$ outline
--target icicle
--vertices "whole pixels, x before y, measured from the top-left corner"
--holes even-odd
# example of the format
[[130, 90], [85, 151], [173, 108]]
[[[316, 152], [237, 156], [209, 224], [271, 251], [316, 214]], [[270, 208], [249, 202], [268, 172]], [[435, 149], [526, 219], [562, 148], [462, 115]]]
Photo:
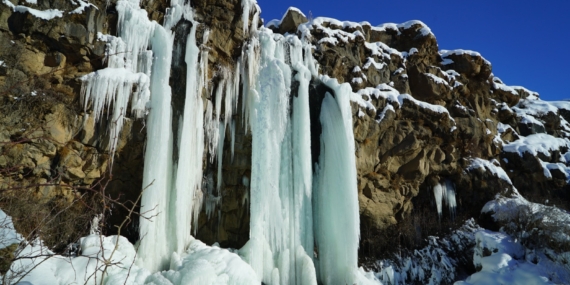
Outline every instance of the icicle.
[[[241, 0], [241, 10], [242, 8], [241, 20], [243, 23], [243, 35], [247, 35], [249, 28], [248, 30], [249, 22], [249, 15], [251, 12], [252, 5], [252, 1], [250, 0]], [[251, 27], [255, 29], [257, 27]]]
[[456, 193], [454, 185], [450, 180], [446, 179], [445, 183], [446, 187], [446, 191], [447, 195], [446, 196], [446, 200], [452, 220], [455, 218], [456, 204], [456, 199], [455, 195]]
[[150, 104], [151, 110], [146, 123], [148, 137], [146, 145], [145, 160], [143, 179], [144, 190], [141, 201], [140, 236], [138, 263], [153, 272], [168, 268], [170, 255], [174, 250], [176, 243], [173, 236], [169, 234], [171, 223], [168, 222], [172, 215], [169, 211], [172, 168], [172, 144], [173, 146], [171, 127], [171, 91], [168, 83], [169, 79], [173, 41], [174, 37], [172, 33], [157, 25], [151, 41], [155, 58], [153, 64], [151, 83], [151, 99]]
[[205, 121], [204, 126], [206, 131], [206, 135], [208, 143], [208, 152], [211, 156], [210, 157], [210, 161], [212, 164], [214, 157], [215, 151], [217, 147], [219, 134], [218, 128], [219, 124], [215, 119], [213, 111], [213, 104], [209, 100], [205, 103], [207, 104], [206, 108]]
[[[302, 65], [298, 62], [294, 67], [297, 72], [295, 78], [299, 83], [297, 97], [293, 97], [293, 115], [292, 119], [293, 133], [292, 132], [293, 143], [292, 147], [293, 161], [294, 194], [295, 206], [294, 213], [299, 213], [299, 219], [295, 220], [294, 228], [297, 230], [298, 242], [306, 251], [306, 254], [312, 254], [314, 245], [312, 213], [312, 170], [310, 121], [309, 104], [309, 91], [310, 75], [306, 67]], [[296, 284], [309, 284], [305, 282], [299, 283]], [[301, 254], [297, 250], [297, 255]]]
[[230, 130], [231, 140], [230, 144], [231, 154], [231, 162], [233, 162], [234, 156], [235, 137], [235, 120], [232, 119], [230, 125]]
[[150, 72], [152, 56], [152, 51], [147, 51], [149, 40], [155, 28], [146, 16], [146, 11], [141, 9], [136, 5], [127, 1], [117, 1], [117, 9], [119, 16], [118, 29], [119, 37], [98, 34], [100, 40], [108, 41], [105, 59], [108, 64], [107, 68], [86, 75], [81, 78], [83, 82], [81, 93], [81, 100], [86, 110], [91, 101], [95, 115], [93, 121], [98, 122], [104, 111], [111, 109], [109, 121], [109, 141], [106, 147], [111, 154], [111, 160], [113, 160], [117, 142], [125, 120], [127, 116], [127, 108], [130, 102], [131, 108], [130, 113], [136, 118], [142, 118], [146, 113], [146, 105], [150, 97]]
[[439, 183], [433, 187], [434, 195], [436, 206], [438, 214], [441, 220], [442, 212], [442, 207], [444, 203], [448, 206], [449, 211], [452, 221], [455, 216], [456, 205], [455, 190], [454, 184], [450, 180], [446, 179], [441, 183]]
[[223, 153], [223, 149], [225, 137], [225, 124], [221, 122], [219, 122], [219, 137], [217, 149], [217, 194], [220, 198], [222, 197], [221, 193], [222, 179], [222, 173]]
[[153, 35], [155, 27], [157, 27], [156, 23], [149, 21], [146, 10], [138, 8], [138, 2], [124, 1], [117, 1], [116, 8], [119, 15], [117, 29], [119, 37], [126, 43], [126, 47], [124, 56], [126, 60], [125, 64], [126, 68], [135, 72], [140, 72], [139, 65], [139, 55], [146, 51], [149, 43], [150, 37]]
[[201, 87], [200, 89], [204, 89], [207, 93], [209, 88], [208, 85], [208, 59], [209, 49], [210, 48], [205, 45], [208, 41], [209, 39], [210, 30], [209, 29], [205, 29], [204, 31], [201, 49], [200, 58], [200, 64], [201, 62], [200, 68], [202, 76], [200, 83]]
[[441, 219], [442, 211], [442, 202], [444, 195], [444, 189], [441, 184], [438, 184], [433, 187], [434, 196], [436, 204], [437, 211], [438, 213], [438, 215]]
[[334, 99], [328, 92], [323, 100], [320, 118], [322, 126], [321, 143], [317, 186], [315, 190], [315, 231], [317, 244], [319, 248], [318, 266], [320, 279], [324, 284], [355, 284], [355, 277], [357, 273], [357, 255], [359, 240], [359, 213], [357, 193], [356, 168], [354, 153], [354, 143], [350, 105], [351, 86], [347, 84], [338, 84], [336, 80], [324, 76], [321, 81], [334, 90]]
[[197, 216], [201, 207], [201, 195], [202, 177], [202, 159], [204, 144], [203, 111], [204, 113], [203, 103], [198, 83], [201, 79], [201, 75], [198, 66], [198, 59], [200, 51], [196, 43], [196, 31], [198, 23], [190, 19], [192, 23], [192, 27], [187, 39], [185, 55], [185, 61], [187, 65], [186, 90], [186, 94], [184, 110], [179, 136], [180, 141], [177, 146], [180, 151], [175, 176], [175, 186], [172, 199], [175, 212], [174, 220], [176, 224], [174, 233], [176, 240], [176, 252], [182, 253], [191, 240], [192, 213], [194, 216], [194, 223], [197, 223]]
[[306, 39], [303, 39], [303, 45], [304, 61], [304, 65], [308, 68], [310, 72], [313, 77], [317, 77], [318, 75], [318, 65], [312, 55], [312, 44], [308, 43]]

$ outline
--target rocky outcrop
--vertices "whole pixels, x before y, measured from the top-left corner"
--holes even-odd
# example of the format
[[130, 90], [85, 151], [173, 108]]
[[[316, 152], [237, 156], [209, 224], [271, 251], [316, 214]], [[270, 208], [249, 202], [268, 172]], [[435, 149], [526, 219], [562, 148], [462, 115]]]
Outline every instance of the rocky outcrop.
[[[559, 161], [560, 155], [553, 154], [543, 161], [531, 155], [510, 154], [503, 151], [503, 146], [525, 135], [540, 132], [560, 136], [560, 122], [565, 110], [541, 114], [534, 121], [522, 118], [520, 109], [525, 103], [520, 100], [538, 98], [536, 94], [523, 88], [509, 87], [492, 74], [492, 65], [477, 52], [463, 50], [439, 51], [435, 38], [427, 26], [417, 20], [399, 24], [385, 24], [375, 28], [365, 23], [344, 22], [326, 19], [316, 19], [303, 25], [297, 30], [300, 37], [310, 33], [311, 37], [307, 37], [315, 47], [313, 52], [320, 65], [320, 72], [343, 82], [349, 82], [357, 96], [353, 101], [353, 118], [355, 135], [362, 237], [368, 237], [372, 231], [392, 241], [395, 237], [381, 232], [388, 230], [392, 231], [409, 223], [413, 224], [412, 235], [420, 242], [429, 234], [441, 234], [441, 227], [432, 221], [440, 219], [435, 208], [432, 187], [448, 179], [455, 184], [457, 205], [455, 213], [444, 213], [449, 221], [443, 224], [452, 226], [454, 218], [477, 217], [482, 206], [500, 192], [506, 195], [514, 189], [547, 189], [540, 192], [558, 191], [557, 200], [563, 199], [560, 194], [566, 186], [567, 174], [551, 166], [550, 175], [545, 175], [543, 164]], [[505, 168], [513, 183], [500, 178], [488, 168], [471, 168], [474, 157], [494, 161], [490, 168]], [[371, 245], [363, 238], [365, 248], [386, 248], [377, 244]], [[277, 23], [272, 23], [273, 32], [282, 32]], [[289, 10], [285, 18], [292, 18], [295, 11]], [[544, 197], [543, 193], [532, 196]]]
[[[401, 228], [410, 241], [406, 246], [417, 246], [427, 234], [443, 234], [442, 228], [459, 224], [464, 217], [477, 217], [482, 206], [498, 193], [513, 193], [515, 188], [531, 200], [552, 199], [568, 206], [567, 145], [538, 154], [505, 151], [505, 145], [536, 134], [567, 138], [570, 134], [570, 105], [548, 105], [537, 100], [538, 95], [521, 87], [509, 87], [493, 74], [491, 64], [478, 53], [464, 50], [440, 51], [435, 37], [427, 26], [418, 21], [374, 27], [366, 23], [343, 22], [325, 18], [309, 19], [296, 9], [289, 9], [282, 20], [269, 23], [268, 27], [276, 33], [294, 33], [314, 46], [312, 52], [319, 64], [319, 73], [350, 84], [353, 90], [352, 107], [363, 243], [368, 242], [366, 248], [388, 248], [369, 243], [375, 234], [388, 232], [382, 242], [389, 243]], [[104, 189], [106, 195], [123, 203], [136, 200], [141, 191], [144, 147], [146, 136], [144, 122], [126, 118], [114, 158], [109, 156], [106, 122], [93, 125], [93, 116], [79, 101], [82, 75], [104, 68], [105, 42], [98, 40], [98, 34], [116, 34], [117, 16], [114, 2], [94, 1], [82, 9], [71, 2], [53, 1], [31, 6], [35, 10], [57, 9], [63, 13], [48, 20], [40, 19], [31, 12], [16, 12], [7, 4], [0, 4], [0, 112], [7, 115], [0, 117], [0, 190], [28, 188], [37, 200], [70, 203], [85, 194]], [[200, 213], [195, 236], [207, 243], [219, 242], [222, 247], [240, 247], [247, 241], [249, 232], [248, 188], [251, 171], [251, 135], [244, 129], [242, 113], [234, 114], [235, 128], [235, 151], [232, 155], [228, 130], [222, 154], [222, 182], [218, 191], [214, 186], [218, 180], [215, 160], [206, 149], [203, 154], [205, 203], [212, 203], [215, 210]], [[234, 69], [247, 44], [258, 10], [251, 9], [249, 27], [244, 29], [242, 3], [229, 0], [192, 0], [196, 13], [198, 46], [208, 51], [209, 89], [201, 95], [204, 101], [215, 101], [215, 91], [226, 71]], [[186, 65], [183, 55], [185, 36], [193, 24], [183, 19], [172, 29], [176, 35], [171, 80], [175, 130], [184, 104]], [[445, 209], [443, 223], [434, 207], [432, 187], [445, 181], [455, 183], [457, 206], [455, 212]], [[167, 5], [165, 1], [141, 1], [150, 19], [163, 22]], [[311, 96], [311, 116], [319, 113], [321, 100], [318, 82], [314, 78]], [[92, 199], [81, 208], [91, 215], [100, 212], [105, 205]], [[109, 231], [124, 219], [125, 209], [116, 209], [109, 218]], [[131, 223], [125, 234], [134, 240], [138, 238], [136, 223]], [[314, 146], [318, 140], [319, 126], [311, 125]], [[484, 167], [472, 167], [476, 158], [490, 162]], [[493, 171], [496, 167], [507, 170], [504, 177]], [[370, 250], [365, 253], [373, 256], [380, 251]]]

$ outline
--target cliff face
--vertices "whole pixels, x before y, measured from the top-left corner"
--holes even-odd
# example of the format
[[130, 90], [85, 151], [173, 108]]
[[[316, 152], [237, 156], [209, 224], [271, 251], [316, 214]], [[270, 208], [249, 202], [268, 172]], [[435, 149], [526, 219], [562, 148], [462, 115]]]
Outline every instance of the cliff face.
[[[570, 131], [568, 121], [570, 105], [541, 102], [537, 94], [521, 87], [509, 87], [492, 74], [492, 65], [475, 51], [440, 51], [436, 39], [427, 26], [418, 21], [376, 26], [318, 18], [309, 20], [297, 11], [289, 10], [282, 20], [267, 24], [275, 33], [295, 33], [310, 40], [320, 73], [351, 84], [353, 93], [352, 102], [361, 223], [361, 256], [377, 256], [394, 241], [378, 237], [398, 237], [403, 246], [418, 246], [428, 234], [443, 234], [440, 225], [478, 216], [483, 205], [500, 193], [505, 195], [517, 190], [529, 199], [542, 202], [545, 198], [568, 208], [566, 158], [568, 141], [535, 153], [520, 151], [511, 143], [529, 138], [527, 145], [537, 144], [532, 139], [566, 138]], [[0, 6], [0, 109], [0, 188], [3, 201], [14, 201], [30, 196], [48, 211], [55, 203], [63, 209], [80, 196], [104, 189], [108, 195], [121, 201], [136, 200], [142, 189], [143, 156], [146, 133], [144, 122], [127, 116], [112, 160], [107, 149], [109, 138], [105, 121], [95, 124], [89, 110], [79, 100], [82, 85], [81, 76], [105, 67], [106, 43], [99, 39], [99, 34], [115, 34], [118, 18], [114, 2], [94, 1], [85, 7], [64, 1], [40, 1], [35, 5], [5, 1]], [[205, 200], [222, 197], [214, 212], [200, 214], [196, 237], [207, 243], [219, 242], [224, 247], [241, 247], [249, 238], [248, 179], [251, 173], [251, 134], [244, 129], [242, 112], [233, 116], [236, 123], [233, 156], [228, 135], [222, 152], [223, 166], [220, 192], [209, 190], [218, 179], [216, 167], [207, 148], [203, 151]], [[252, 20], [259, 16], [254, 8], [244, 30], [243, 7], [239, 1], [205, 0], [192, 2], [198, 22], [197, 39], [208, 33], [207, 41], [198, 44], [209, 51], [207, 76], [212, 92], [202, 93], [203, 102], [214, 101], [214, 89], [223, 77], [223, 69], [234, 69], [238, 58], [247, 47]], [[193, 23], [181, 21], [173, 29], [176, 35], [171, 77], [173, 125], [177, 127], [184, 103], [186, 71], [184, 57], [185, 39]], [[438, 185], [454, 185], [454, 205], [441, 210], [444, 219], [438, 218], [433, 191]], [[92, 214], [104, 211], [105, 203], [90, 199], [88, 204], [77, 205], [76, 213], [84, 213], [83, 224], [70, 232], [85, 230]], [[143, 1], [140, 6], [147, 10], [150, 20], [164, 21], [167, 1]], [[312, 111], [317, 113], [324, 93], [313, 79]], [[124, 219], [125, 210], [114, 209], [108, 217], [108, 232]], [[136, 224], [132, 224], [125, 234], [137, 240]], [[25, 217], [25, 212], [6, 209], [17, 220]], [[314, 137], [320, 135], [319, 126], [311, 126]], [[506, 169], [507, 180], [496, 169]], [[60, 246], [74, 239], [67, 235]]]

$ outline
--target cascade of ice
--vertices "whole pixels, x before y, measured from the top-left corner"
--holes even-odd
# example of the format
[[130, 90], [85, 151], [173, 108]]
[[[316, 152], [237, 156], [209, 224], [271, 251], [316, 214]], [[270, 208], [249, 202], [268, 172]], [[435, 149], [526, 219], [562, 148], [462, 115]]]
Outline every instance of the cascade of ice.
[[351, 87], [347, 84], [338, 84], [336, 80], [325, 77], [322, 77], [323, 82], [334, 91], [334, 95], [327, 93], [323, 101], [320, 119], [322, 125], [321, 144], [321, 151], [314, 190], [314, 218], [315, 236], [319, 252], [318, 263], [320, 280], [325, 284], [355, 284], [357, 272], [357, 255], [359, 240], [359, 210], [358, 205], [354, 141], [352, 129], [352, 123], [350, 101]]
[[162, 26], [156, 25], [155, 32], [151, 40], [152, 47], [155, 54], [152, 67], [150, 113], [147, 119], [147, 137], [143, 177], [143, 186], [146, 187], [141, 198], [141, 212], [145, 216], [140, 219], [139, 227], [140, 241], [138, 263], [152, 271], [157, 271], [168, 267], [170, 255], [175, 249], [176, 243], [173, 239], [171, 223], [172, 214], [169, 210], [173, 196], [170, 190], [172, 186], [172, 159], [173, 137], [171, 127], [172, 123], [171, 100], [171, 90], [168, 84], [169, 80], [172, 50], [174, 37], [171, 31], [166, 31]]
[[81, 78], [83, 82], [81, 93], [81, 100], [86, 110], [91, 102], [95, 121], [99, 121], [105, 110], [113, 109], [108, 112], [109, 116], [109, 140], [106, 148], [110, 151], [112, 159], [126, 116], [129, 102], [131, 106], [130, 111], [135, 118], [142, 118], [146, 111], [146, 104], [150, 97], [150, 69], [152, 57], [152, 52], [147, 50], [149, 40], [154, 31], [154, 26], [148, 19], [145, 10], [132, 8], [138, 6], [138, 2], [118, 1], [116, 6], [119, 13], [118, 30], [118, 37], [99, 34], [99, 39], [108, 42], [105, 59], [108, 64], [107, 68], [86, 75]]
[[[242, 49], [242, 54], [235, 66], [220, 66], [216, 71], [212, 87], [208, 87], [208, 30], [204, 29], [203, 46], [198, 46], [196, 38], [197, 22], [193, 20], [191, 8], [175, 0], [165, 18], [164, 26], [151, 22], [137, 0], [121, 0], [117, 2], [119, 38], [109, 37], [109, 68], [85, 77], [83, 96], [85, 107], [91, 102], [97, 119], [112, 104], [112, 120], [117, 123], [110, 127], [113, 137], [117, 137], [130, 100], [131, 112], [137, 118], [147, 112], [147, 140], [143, 183], [145, 187], [141, 203], [140, 234], [141, 238], [137, 263], [154, 272], [168, 268], [172, 253], [182, 253], [192, 240], [190, 234], [199, 212], [202, 199], [206, 200], [206, 211], [209, 217], [220, 200], [223, 184], [222, 173], [223, 151], [226, 132], [230, 135], [232, 159], [236, 124], [233, 117], [237, 111], [240, 79], [242, 84], [242, 111], [245, 127], [252, 130], [252, 164], [250, 179], [243, 179], [250, 188], [251, 221], [250, 240], [240, 251], [262, 281], [268, 284], [317, 284], [317, 264], [319, 280], [325, 284], [353, 284], [356, 275], [359, 224], [354, 147], [349, 99], [351, 87], [326, 77], [319, 78], [335, 92], [326, 96], [322, 104], [321, 156], [316, 171], [312, 169], [309, 103], [309, 82], [318, 76], [310, 45], [293, 35], [275, 35], [267, 29], [256, 30], [259, 8], [252, 0], [242, 0], [244, 31], [248, 28], [249, 14], [256, 8], [249, 32], [252, 36]], [[186, 92], [184, 111], [179, 121], [178, 142], [173, 141], [171, 98], [169, 80], [174, 35], [170, 30], [183, 17], [193, 23], [187, 41], [185, 61], [187, 65]], [[202, 181], [204, 147], [212, 164], [217, 158], [217, 182], [211, 173]], [[315, 240], [318, 247], [319, 257], [313, 261]], [[211, 92], [211, 99], [203, 101], [203, 92]], [[174, 142], [179, 148], [178, 156], [173, 159]], [[200, 188], [207, 188], [206, 197], [202, 197]], [[113, 75], [120, 69], [120, 77]]]
[[445, 179], [442, 183], [439, 183], [433, 187], [434, 196], [439, 217], [441, 218], [442, 212], [442, 206], [444, 202], [448, 206], [450, 215], [452, 219], [455, 217], [456, 202], [455, 193], [456, 193], [454, 184], [449, 179]]
[[[308, 96], [308, 89], [310, 78], [309, 68], [304, 65], [302, 54], [303, 44], [294, 36], [275, 35], [269, 30], [262, 28], [259, 32], [259, 42], [261, 54], [259, 63], [256, 62], [255, 41], [249, 44], [247, 57], [248, 63], [248, 72], [243, 73], [252, 76], [259, 75], [258, 79], [249, 77], [244, 78], [244, 92], [248, 93], [249, 107], [249, 119], [252, 135], [252, 171], [250, 183], [251, 220], [250, 241], [239, 251], [252, 266], [262, 281], [268, 284], [316, 284], [316, 275], [314, 266], [309, 254], [313, 254], [312, 209], [311, 194], [312, 180]], [[300, 83], [290, 111], [291, 87], [292, 79]], [[259, 65], [259, 72], [251, 71]], [[293, 79], [293, 70], [297, 73]]]
[[[204, 111], [201, 93], [203, 80], [198, 63], [200, 51], [196, 43], [196, 30], [199, 24], [192, 19], [192, 14], [187, 16], [193, 25], [187, 37], [185, 56], [185, 61], [187, 65], [186, 92], [184, 111], [181, 121], [182, 123], [179, 132], [179, 142], [177, 143], [179, 150], [178, 162], [176, 168], [172, 201], [175, 205], [171, 205], [175, 212], [172, 218], [176, 223], [173, 229], [176, 241], [176, 252], [181, 253], [191, 241], [191, 224], [197, 225], [197, 214], [201, 208], [202, 198], [201, 188], [202, 184], [202, 159], [204, 147], [204, 139], [203, 116]], [[196, 213], [192, 222], [192, 211]]]
[[[118, 29], [119, 37], [99, 36], [108, 42], [108, 68], [85, 76], [82, 96], [86, 108], [91, 101], [97, 120], [106, 108], [112, 105], [110, 130], [112, 138], [116, 138], [120, 131], [130, 96], [131, 112], [135, 117], [140, 117], [148, 110], [147, 125], [147, 138], [143, 179], [144, 190], [141, 198], [140, 241], [139, 254], [137, 263], [152, 271], [168, 268], [170, 256], [173, 252], [181, 253], [191, 241], [192, 215], [195, 223], [201, 204], [202, 170], [202, 155], [204, 147], [203, 110], [201, 95], [206, 83], [207, 52], [200, 51], [196, 43], [196, 30], [198, 23], [193, 20], [191, 7], [174, 0], [166, 15], [164, 27], [148, 19], [146, 11], [139, 7], [139, 2], [135, 0], [125, 1], [117, 1], [117, 10], [119, 14]], [[174, 35], [170, 30], [183, 16], [192, 23], [191, 33], [188, 35], [185, 60], [188, 67], [184, 115], [180, 118], [178, 146], [180, 150], [177, 159], [173, 160], [173, 145], [171, 99], [171, 92], [169, 82]], [[110, 142], [110, 149], [114, 151], [116, 140]], [[200, 56], [202, 64], [197, 63]], [[204, 35], [207, 40], [207, 30]]]

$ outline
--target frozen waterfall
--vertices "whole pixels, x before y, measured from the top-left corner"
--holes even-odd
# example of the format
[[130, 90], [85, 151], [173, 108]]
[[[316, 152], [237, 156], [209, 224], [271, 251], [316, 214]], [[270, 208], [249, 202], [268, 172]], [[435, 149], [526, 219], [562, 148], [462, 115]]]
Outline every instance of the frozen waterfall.
[[[108, 42], [108, 68], [85, 76], [82, 95], [85, 108], [92, 107], [98, 120], [105, 113], [110, 114], [109, 134], [113, 138], [118, 137], [129, 106], [131, 116], [139, 118], [146, 115], [147, 138], [141, 206], [140, 235], [137, 264], [153, 272], [184, 267], [181, 257], [196, 240], [190, 234], [204, 203], [208, 217], [220, 203], [223, 178], [222, 157], [227, 134], [233, 160], [236, 124], [243, 124], [252, 136], [252, 155], [251, 176], [248, 180], [250, 208], [250, 239], [238, 254], [252, 267], [242, 272], [255, 272], [254, 280], [268, 284], [357, 284], [362, 277], [357, 267], [357, 255], [359, 240], [359, 220], [354, 142], [350, 102], [351, 86], [319, 74], [308, 40], [296, 36], [275, 34], [269, 29], [250, 30], [245, 20], [243, 29], [251, 36], [243, 46], [241, 56], [233, 66], [217, 66], [215, 84], [208, 77], [208, 48], [199, 47], [208, 43], [209, 33], [205, 27], [201, 44], [195, 37], [200, 23], [194, 20], [191, 6], [174, 1], [165, 18], [164, 26], [151, 22], [136, 0], [121, 0], [117, 3], [119, 37], [99, 36]], [[169, 80], [175, 34], [171, 30], [181, 18], [192, 24], [186, 40], [185, 59], [187, 68], [184, 110], [180, 118], [173, 118]], [[319, 122], [311, 122], [309, 100], [311, 84], [325, 84], [330, 91], [323, 95]], [[204, 154], [216, 165], [217, 179], [204, 180]], [[249, 13], [255, 13], [251, 27], [256, 27], [259, 9], [253, 1], [243, 0], [242, 7]], [[320, 136], [320, 156], [312, 159], [311, 136]], [[311, 134], [311, 124], [321, 124], [322, 134]], [[235, 122], [233, 115], [242, 111], [243, 121]], [[116, 140], [108, 145], [111, 151], [115, 150]], [[178, 130], [171, 127], [176, 119], [179, 123]], [[209, 251], [205, 249], [199, 253], [206, 257]], [[238, 99], [241, 99], [242, 110], [238, 110]], [[210, 94], [212, 99], [205, 99], [203, 94]], [[206, 278], [196, 278], [192, 280], [215, 280]]]
[[437, 184], [433, 187], [433, 191], [436, 204], [437, 211], [440, 219], [442, 215], [442, 204], [444, 203], [448, 206], [449, 212], [451, 219], [455, 219], [456, 201], [455, 195], [456, 191], [454, 184], [450, 179], [445, 179], [445, 180]]

